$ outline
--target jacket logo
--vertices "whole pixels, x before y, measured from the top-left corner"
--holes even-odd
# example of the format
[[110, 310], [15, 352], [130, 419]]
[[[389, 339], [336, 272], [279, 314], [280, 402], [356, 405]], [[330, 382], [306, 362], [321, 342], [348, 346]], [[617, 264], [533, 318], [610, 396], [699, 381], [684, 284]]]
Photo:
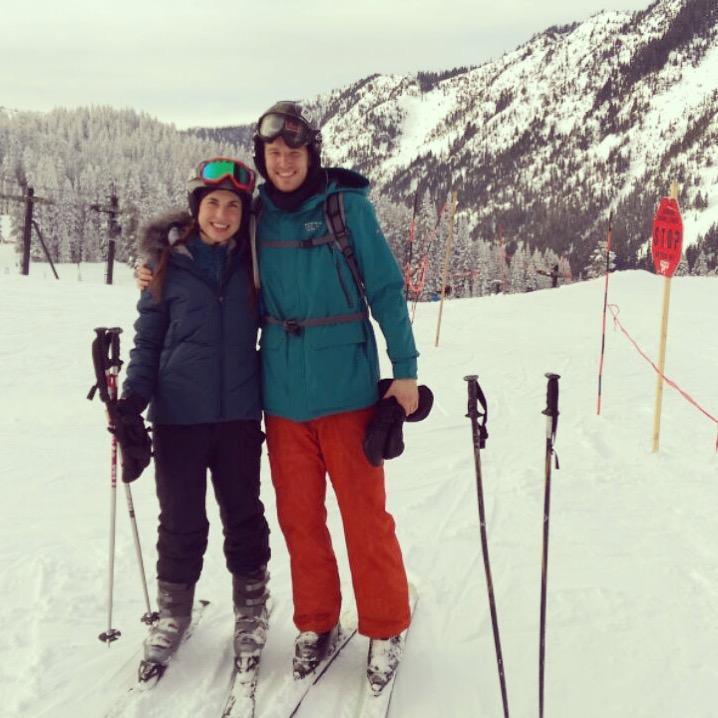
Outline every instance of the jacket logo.
[[322, 222], [315, 221], [311, 222], [307, 222], [303, 225], [306, 232], [311, 232], [315, 231], [319, 229], [323, 226]]

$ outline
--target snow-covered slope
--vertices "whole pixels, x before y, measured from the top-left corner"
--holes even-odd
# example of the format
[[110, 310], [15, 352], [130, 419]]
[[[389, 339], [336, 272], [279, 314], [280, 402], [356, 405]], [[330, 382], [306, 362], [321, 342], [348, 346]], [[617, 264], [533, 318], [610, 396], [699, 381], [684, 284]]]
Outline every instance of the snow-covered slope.
[[650, 219], [657, 195], [667, 194], [671, 179], [683, 182], [682, 204], [686, 209], [686, 238], [689, 245], [718, 221], [718, 53], [718, 7], [713, 0], [659, 0], [640, 13], [604, 11], [579, 24], [550, 28], [503, 57], [475, 68], [461, 68], [441, 75], [373, 76], [312, 101], [325, 120], [326, 153], [332, 162], [357, 166], [394, 198], [408, 200], [419, 182], [438, 197], [450, 189], [458, 190], [462, 209], [481, 236], [490, 237], [497, 222], [502, 224], [508, 236], [569, 253], [581, 269], [611, 209], [616, 210], [619, 261], [629, 264], [650, 232]]
[[[557, 448], [561, 468], [553, 474], [548, 603], [546, 714], [558, 718], [715, 718], [718, 701], [718, 560], [716, 424], [668, 387], [664, 395], [661, 452], [650, 454], [655, 376], [622, 333], [608, 327], [602, 417], [595, 410], [603, 283], [597, 280], [551, 290], [446, 303], [439, 348], [433, 347], [438, 304], [419, 304], [416, 317], [421, 379], [435, 390], [436, 405], [428, 421], [405, 428], [406, 454], [387, 464], [389, 505], [395, 517], [407, 567], [421, 596], [391, 708], [392, 718], [469, 718], [502, 715], [480, 547], [476, 495], [464, 375], [477, 372], [489, 402], [489, 438], [482, 459], [491, 555], [512, 716], [537, 714], [539, 588], [544, 477], [545, 371], [562, 374]], [[114, 624], [124, 635], [108, 648], [96, 639], [106, 627], [106, 573], [109, 506], [109, 445], [101, 404], [84, 399], [93, 380], [89, 349], [95, 325], [124, 326], [123, 356], [127, 357], [137, 295], [126, 267], [118, 267], [118, 287], [102, 286], [102, 266], [83, 266], [81, 283], [75, 266], [59, 266], [60, 281], [36, 264], [27, 278], [16, 276], [10, 247], [0, 245], [0, 405], [0, 507], [0, 600], [0, 714], [5, 717], [98, 718], [110, 705], [122, 680], [130, 679], [144, 630], [138, 619], [144, 610], [123, 496], [118, 496], [118, 535]], [[209, 498], [211, 535], [198, 595], [212, 601], [212, 609], [154, 695], [130, 715], [159, 718], [217, 717], [231, 662], [231, 590], [221, 551], [221, 530], [213, 498]], [[718, 416], [718, 332], [718, 278], [674, 278], [666, 372], [713, 415]], [[263, 495], [272, 529], [271, 588], [275, 605], [264, 669], [270, 675], [289, 669], [293, 635], [288, 559], [276, 520], [273, 493], [265, 465]], [[657, 353], [661, 278], [633, 270], [611, 275], [608, 300], [620, 306], [620, 320], [650, 357]], [[353, 697], [361, 684], [367, 643], [359, 636], [299, 713], [312, 718], [351, 715]], [[149, 577], [153, 573], [157, 504], [150, 470], [132, 486]], [[329, 502], [330, 525], [341, 561], [346, 604], [353, 602], [334, 497]], [[272, 696], [264, 696], [258, 716], [271, 714]]]

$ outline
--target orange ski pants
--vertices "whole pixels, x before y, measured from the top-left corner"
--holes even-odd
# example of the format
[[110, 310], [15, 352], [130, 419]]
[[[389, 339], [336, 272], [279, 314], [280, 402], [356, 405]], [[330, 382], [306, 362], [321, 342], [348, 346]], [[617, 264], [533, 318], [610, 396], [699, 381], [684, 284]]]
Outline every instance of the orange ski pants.
[[373, 414], [373, 408], [336, 414], [305, 422], [297, 422], [274, 416], [266, 416], [267, 445], [279, 521], [289, 552], [293, 593], [295, 626], [301, 631], [325, 632], [339, 621], [341, 605], [340, 583], [336, 560], [326, 522], [326, 474], [330, 478], [337, 500], [342, 519], [358, 616], [358, 629], [361, 634], [377, 639], [398, 634], [408, 626], [410, 621], [407, 578], [392, 516], [385, 509], [386, 498], [383, 468], [371, 466], [363, 452], [362, 443], [366, 427]]

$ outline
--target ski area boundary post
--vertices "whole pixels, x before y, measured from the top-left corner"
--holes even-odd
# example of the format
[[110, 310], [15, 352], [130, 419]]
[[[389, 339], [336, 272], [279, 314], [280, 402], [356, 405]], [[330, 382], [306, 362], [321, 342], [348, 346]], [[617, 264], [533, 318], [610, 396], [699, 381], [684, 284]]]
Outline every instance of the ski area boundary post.
[[450, 203], [448, 233], [447, 244], [444, 260], [444, 264], [442, 274], [441, 295], [435, 342], [435, 347], [438, 347], [445, 294], [448, 271], [453, 245], [453, 235], [454, 219], [457, 202], [457, 193], [452, 190]]
[[604, 294], [602, 326], [602, 334], [599, 367], [597, 403], [597, 415], [601, 414], [602, 388], [602, 378], [605, 348], [605, 337], [607, 306], [608, 286], [610, 267], [610, 256], [613, 231], [612, 227], [613, 217], [612, 210], [609, 217], [609, 225], [607, 233], [606, 258], [606, 264]]
[[656, 453], [659, 448], [665, 362], [671, 287], [671, 279], [680, 260], [682, 249], [683, 229], [678, 202], [678, 183], [672, 182], [670, 198], [662, 198], [654, 218], [652, 252], [654, 265], [657, 273], [664, 276], [662, 311], [660, 327], [660, 339], [657, 365], [658, 371], [657, 377], [651, 452]]

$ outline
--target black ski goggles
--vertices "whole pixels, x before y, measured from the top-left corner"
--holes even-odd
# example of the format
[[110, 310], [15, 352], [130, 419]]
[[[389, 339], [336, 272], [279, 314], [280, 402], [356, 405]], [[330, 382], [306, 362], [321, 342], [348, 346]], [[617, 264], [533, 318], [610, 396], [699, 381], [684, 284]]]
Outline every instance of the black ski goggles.
[[303, 121], [296, 117], [275, 112], [271, 112], [260, 118], [257, 129], [257, 134], [262, 140], [271, 142], [281, 136], [290, 148], [296, 149], [304, 145], [313, 144], [320, 132], [310, 129]]
[[201, 162], [198, 168], [198, 176], [205, 185], [212, 186], [219, 184], [225, 180], [229, 181], [237, 190], [251, 194], [255, 186], [255, 172], [238, 159], [219, 157]]

